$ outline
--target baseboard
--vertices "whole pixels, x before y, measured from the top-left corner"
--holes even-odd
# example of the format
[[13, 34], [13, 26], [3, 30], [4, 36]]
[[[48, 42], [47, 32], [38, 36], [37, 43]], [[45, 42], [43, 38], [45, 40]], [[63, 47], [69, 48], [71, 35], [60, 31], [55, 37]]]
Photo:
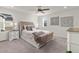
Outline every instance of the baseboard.
[[67, 39], [67, 37], [58, 36], [54, 36], [55, 39], [56, 37], [59, 38]]

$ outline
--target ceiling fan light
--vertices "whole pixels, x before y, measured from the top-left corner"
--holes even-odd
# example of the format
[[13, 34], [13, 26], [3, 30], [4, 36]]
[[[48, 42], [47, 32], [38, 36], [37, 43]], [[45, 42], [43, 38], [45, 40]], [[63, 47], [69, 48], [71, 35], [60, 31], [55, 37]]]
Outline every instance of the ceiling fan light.
[[34, 15], [41, 16], [48, 15], [50, 13], [43, 13], [39, 12]]
[[64, 6], [64, 9], [68, 8], [66, 7], [68, 6]]

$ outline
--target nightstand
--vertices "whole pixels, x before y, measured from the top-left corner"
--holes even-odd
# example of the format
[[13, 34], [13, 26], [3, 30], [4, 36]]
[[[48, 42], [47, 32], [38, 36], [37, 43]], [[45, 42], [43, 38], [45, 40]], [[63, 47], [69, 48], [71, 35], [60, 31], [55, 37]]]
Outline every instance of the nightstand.
[[8, 40], [8, 31], [1, 31], [0, 34], [0, 41], [7, 40]]
[[19, 39], [19, 30], [13, 30], [9, 32], [9, 41], [11, 41], [15, 39]]

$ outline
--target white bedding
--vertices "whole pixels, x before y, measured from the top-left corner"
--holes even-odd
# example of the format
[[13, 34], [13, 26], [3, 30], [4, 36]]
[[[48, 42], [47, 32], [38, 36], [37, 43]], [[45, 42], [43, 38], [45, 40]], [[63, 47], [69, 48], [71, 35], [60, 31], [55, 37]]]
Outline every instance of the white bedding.
[[45, 33], [49, 33], [49, 31], [43, 30], [39, 30], [38, 28], [38, 30], [26, 31], [28, 30], [23, 30], [22, 33], [30, 33], [31, 34], [35, 32], [40, 32], [41, 31]]
[[45, 33], [49, 33], [49, 31], [43, 30], [35, 30], [31, 31], [23, 30], [21, 36], [22, 40], [23, 39], [37, 48], [40, 48], [39, 44], [35, 42], [34, 37], [34, 35], [32, 33], [36, 32], [40, 32], [41, 31]]

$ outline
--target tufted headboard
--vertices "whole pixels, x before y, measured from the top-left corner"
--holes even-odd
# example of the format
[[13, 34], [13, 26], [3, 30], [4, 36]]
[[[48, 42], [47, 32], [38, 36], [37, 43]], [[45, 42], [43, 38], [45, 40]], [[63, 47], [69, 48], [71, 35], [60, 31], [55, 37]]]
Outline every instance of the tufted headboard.
[[35, 27], [33, 23], [33, 22], [21, 21], [19, 23], [19, 31], [21, 36], [21, 32], [24, 28], [24, 25], [32, 25], [30, 26]]

